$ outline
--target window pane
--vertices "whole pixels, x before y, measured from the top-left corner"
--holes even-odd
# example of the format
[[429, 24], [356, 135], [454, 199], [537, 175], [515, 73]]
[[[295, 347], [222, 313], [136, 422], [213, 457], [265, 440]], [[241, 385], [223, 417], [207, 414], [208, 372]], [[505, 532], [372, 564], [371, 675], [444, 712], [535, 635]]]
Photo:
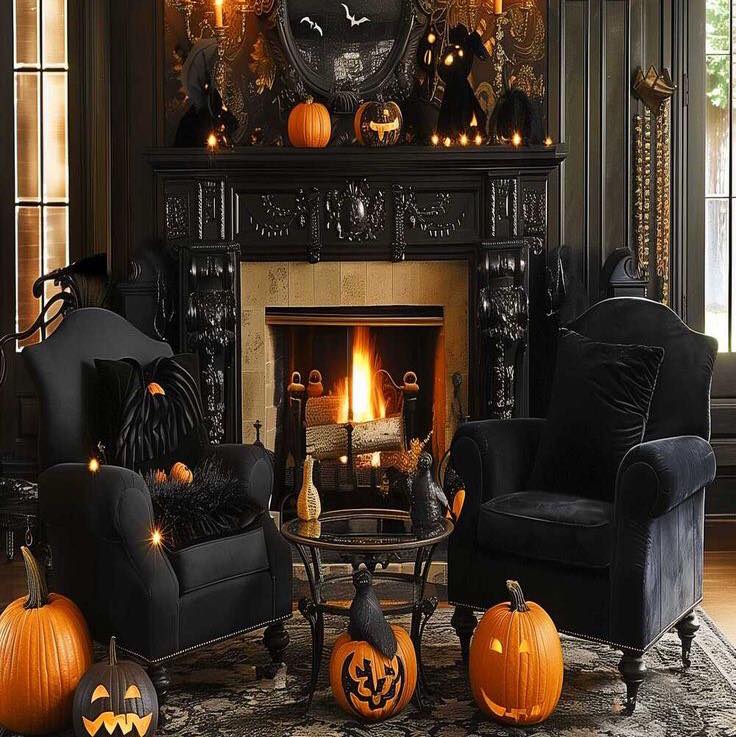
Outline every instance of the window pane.
[[729, 200], [725, 199], [706, 200], [705, 280], [705, 332], [718, 340], [720, 351], [729, 351], [728, 337], [729, 281]]
[[53, 66], [59, 66], [66, 67], [67, 61], [67, 55], [66, 0], [43, 0], [42, 26], [43, 30], [42, 43], [44, 67]]
[[36, 201], [40, 200], [40, 102], [39, 95], [40, 75], [36, 72], [17, 72], [15, 76], [15, 130], [16, 152], [16, 200]]
[[[44, 254], [43, 273], [47, 274], [52, 271], [68, 264], [68, 208], [64, 206], [48, 206], [43, 208], [44, 212], [43, 222], [44, 234]], [[60, 290], [50, 282], [46, 282], [44, 298], [46, 302]], [[48, 329], [47, 334], [51, 334], [56, 327], [56, 323]], [[62, 307], [60, 306], [48, 314], [53, 314]]]
[[729, 109], [730, 101], [729, 75], [730, 69], [730, 57], [708, 56], [706, 60], [707, 73], [706, 88], [706, 195], [728, 195], [729, 191], [730, 121]]
[[40, 0], [14, 0], [14, 62], [16, 66], [39, 66], [39, 25], [38, 8]]
[[68, 157], [67, 134], [67, 74], [63, 72], [43, 72], [43, 181], [44, 201], [61, 202], [68, 202]]
[[708, 53], [719, 52], [725, 53], [729, 52], [730, 30], [730, 0], [706, 0], [706, 50]]
[[[41, 307], [40, 302], [33, 297], [32, 286], [41, 273], [41, 207], [19, 206], [16, 209], [16, 254], [17, 266], [16, 270], [17, 278], [16, 290], [17, 298], [17, 313], [16, 320], [17, 330], [21, 330], [30, 326], [38, 314]], [[18, 344], [22, 347], [38, 341], [38, 337], [33, 337]]]

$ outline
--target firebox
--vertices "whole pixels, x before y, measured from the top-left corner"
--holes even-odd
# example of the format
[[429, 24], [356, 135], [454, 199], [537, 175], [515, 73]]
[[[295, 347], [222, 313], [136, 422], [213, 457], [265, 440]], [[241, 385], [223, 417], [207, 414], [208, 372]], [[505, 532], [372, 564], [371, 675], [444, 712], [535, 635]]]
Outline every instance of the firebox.
[[445, 318], [443, 306], [384, 306], [266, 307], [265, 322], [274, 350], [274, 405], [276, 409], [275, 459], [277, 499], [299, 490], [301, 482], [300, 470], [307, 453], [315, 459], [315, 480], [325, 508], [380, 505], [407, 506], [406, 488], [398, 483], [412, 440], [424, 442], [437, 461], [444, 455], [446, 414]]

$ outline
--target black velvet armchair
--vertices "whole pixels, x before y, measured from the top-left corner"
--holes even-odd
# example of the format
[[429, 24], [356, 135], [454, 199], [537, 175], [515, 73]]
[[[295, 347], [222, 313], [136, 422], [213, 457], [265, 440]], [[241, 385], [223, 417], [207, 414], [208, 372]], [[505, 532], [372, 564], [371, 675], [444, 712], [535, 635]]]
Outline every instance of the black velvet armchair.
[[452, 443], [452, 463], [466, 485], [466, 502], [449, 547], [449, 599], [456, 607], [453, 619], [466, 658], [476, 620], [474, 612], [506, 599], [504, 583], [508, 577], [522, 581], [528, 597], [543, 605], [563, 633], [608, 644], [624, 653], [618, 667], [627, 686], [627, 705], [632, 710], [646, 673], [643, 656], [665, 632], [676, 626], [681, 640], [683, 664], [688, 667], [691, 643], [699, 626], [694, 611], [702, 597], [703, 533], [705, 488], [715, 477], [715, 459], [710, 444], [710, 384], [717, 347], [716, 340], [690, 330], [672, 311], [658, 303], [635, 298], [617, 298], [597, 303], [568, 327], [594, 341], [657, 346], [665, 349], [643, 442], [630, 449], [619, 466], [613, 498], [552, 493], [532, 488], [529, 483], [545, 419], [516, 419], [467, 423], [459, 429]]
[[220, 445], [212, 449], [242, 482], [245, 495], [263, 511], [254, 522], [238, 533], [189, 546], [172, 554], [150, 542], [154, 523], [151, 498], [142, 476], [130, 470], [105, 464], [93, 475], [86, 466], [95, 444], [87, 421], [95, 397], [94, 359], [133, 357], [144, 365], [159, 357], [173, 355], [169, 345], [149, 339], [119, 315], [103, 309], [91, 308], [73, 310], [47, 340], [22, 352], [40, 398], [39, 477], [40, 516], [53, 557], [55, 589], [76, 601], [87, 619], [95, 639], [103, 642], [115, 634], [120, 648], [148, 666], [162, 702], [169, 683], [163, 663], [191, 650], [246, 631], [265, 628], [264, 641], [275, 663], [280, 662], [289, 639], [282, 622], [291, 616], [291, 553], [268, 513], [273, 481], [271, 465], [264, 450], [258, 446]]

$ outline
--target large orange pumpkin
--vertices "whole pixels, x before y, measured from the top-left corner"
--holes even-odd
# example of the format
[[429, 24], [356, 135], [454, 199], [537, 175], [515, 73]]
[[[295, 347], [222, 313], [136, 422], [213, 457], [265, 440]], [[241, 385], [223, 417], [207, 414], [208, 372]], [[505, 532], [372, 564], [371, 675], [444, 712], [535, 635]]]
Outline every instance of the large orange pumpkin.
[[550, 716], [559, 701], [563, 679], [563, 658], [559, 636], [552, 620], [542, 608], [533, 602], [526, 602], [521, 588], [517, 581], [506, 581], [512, 601], [494, 606], [485, 613], [474, 634], [470, 650], [470, 678], [473, 695], [479, 707], [490, 716], [502, 723], [516, 725], [529, 725], [538, 723]]
[[399, 713], [412, 699], [417, 684], [417, 667], [416, 656], [412, 641], [407, 632], [402, 627], [391, 625], [397, 641], [397, 652], [393, 658], [388, 658], [365, 641], [353, 641], [346, 632], [335, 641], [330, 660], [330, 682], [333, 693], [340, 707], [349, 714], [368, 720], [376, 721], [388, 718]]
[[67, 726], [71, 719], [74, 692], [81, 678], [92, 664], [92, 644], [87, 625], [81, 612], [71, 600], [58, 594], [49, 594], [43, 574], [28, 548], [23, 547], [22, 552], [25, 562], [28, 585], [28, 596], [12, 601], [0, 616], [0, 723], [11, 732], [29, 735], [44, 734], [61, 730]]
[[321, 148], [328, 146], [331, 135], [331, 120], [329, 111], [323, 104], [315, 102], [311, 97], [304, 102], [297, 104], [290, 113], [288, 121], [288, 136], [292, 145], [296, 147]]

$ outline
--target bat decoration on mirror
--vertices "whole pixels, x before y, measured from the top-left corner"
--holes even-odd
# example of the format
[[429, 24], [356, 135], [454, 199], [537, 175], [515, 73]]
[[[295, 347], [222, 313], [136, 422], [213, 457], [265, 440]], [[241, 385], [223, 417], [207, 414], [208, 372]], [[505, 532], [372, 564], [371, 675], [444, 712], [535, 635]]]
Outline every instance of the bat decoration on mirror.
[[321, 37], [325, 37], [323, 31], [320, 25], [312, 20], [309, 16], [306, 16], [301, 19], [300, 23], [307, 23], [311, 29], [317, 32]]
[[364, 16], [359, 19], [356, 18], [355, 14], [351, 14], [350, 10], [347, 4], [341, 3], [342, 7], [345, 9], [346, 17], [350, 22], [352, 28], [360, 25], [366, 22], [370, 22], [370, 18]]

